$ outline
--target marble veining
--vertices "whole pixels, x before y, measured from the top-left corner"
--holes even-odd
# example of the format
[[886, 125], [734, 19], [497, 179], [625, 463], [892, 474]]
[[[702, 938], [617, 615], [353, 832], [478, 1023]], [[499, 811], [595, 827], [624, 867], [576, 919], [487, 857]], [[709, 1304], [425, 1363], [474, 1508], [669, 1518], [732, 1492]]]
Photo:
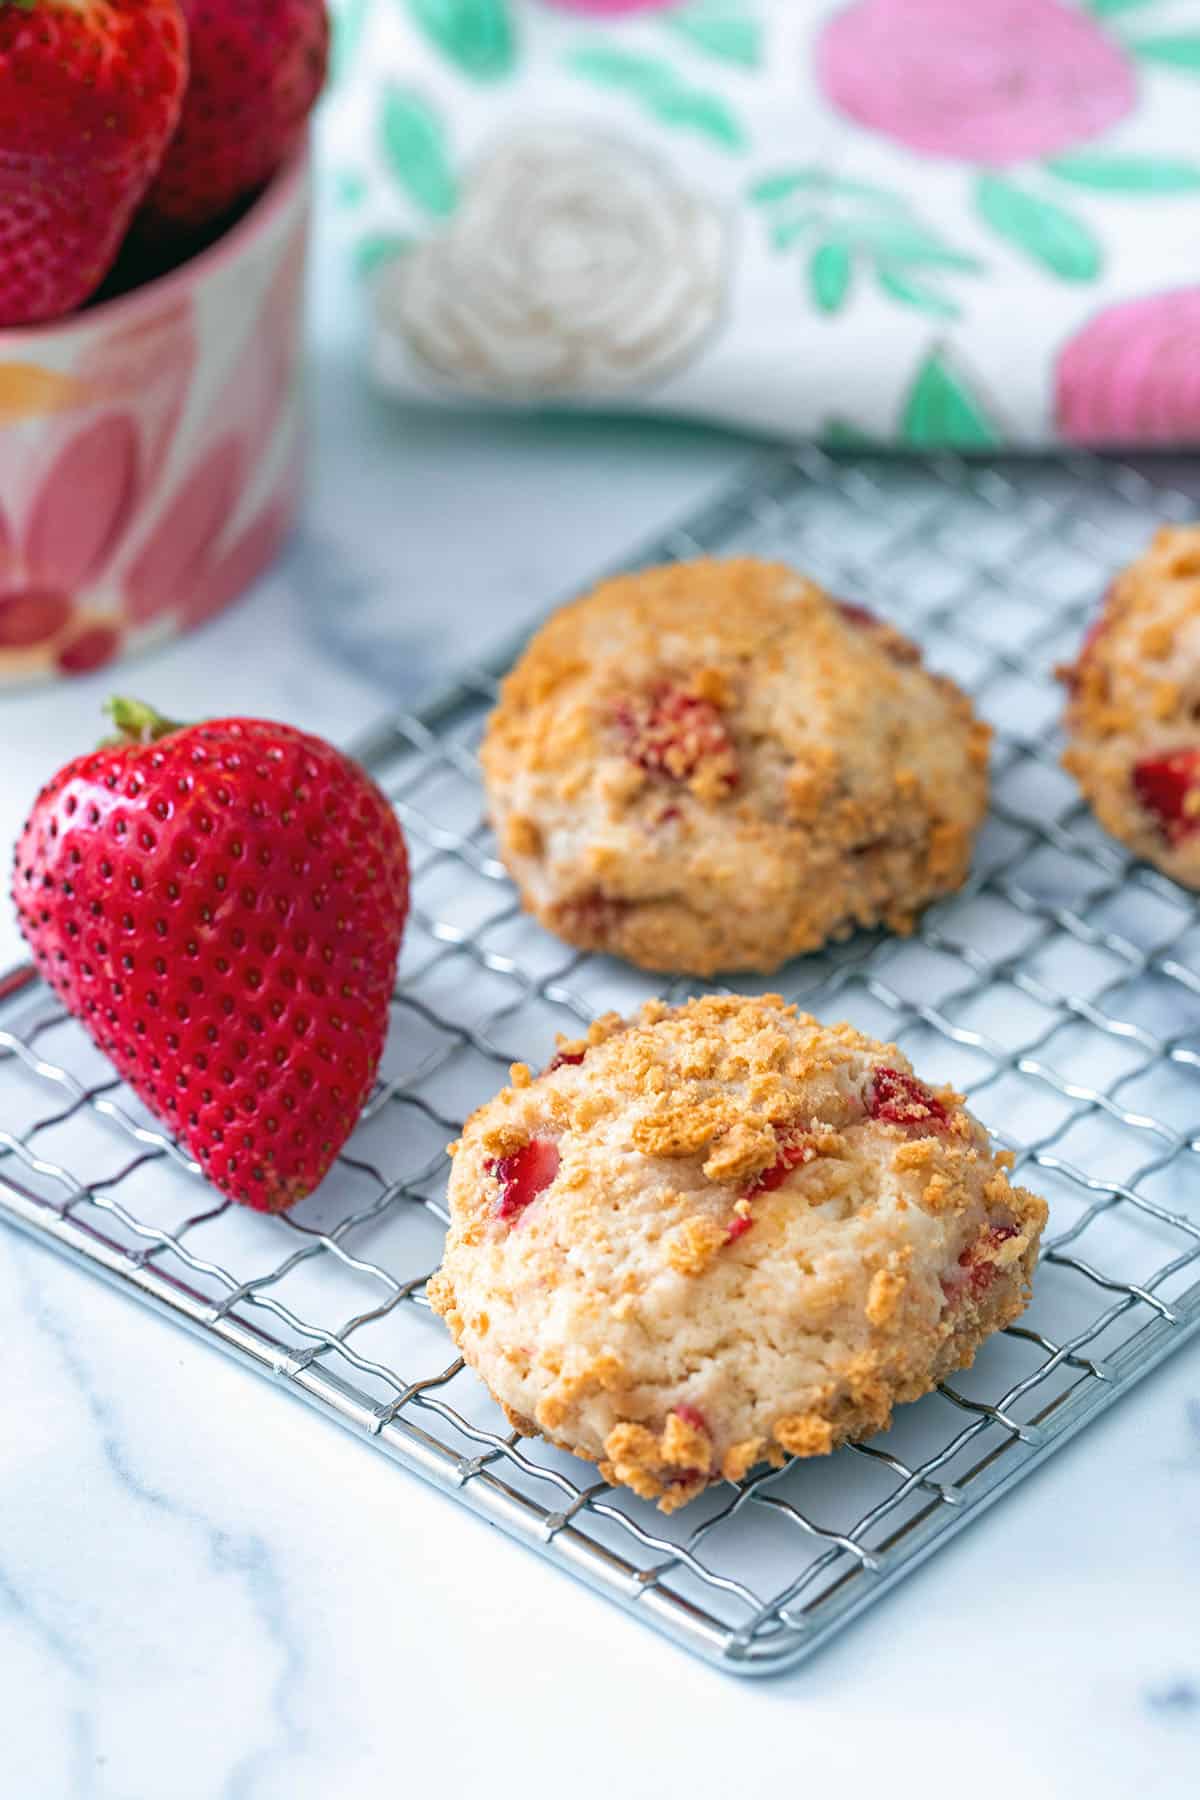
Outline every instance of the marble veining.
[[238, 1632], [241, 1650], [270, 1671], [270, 1684], [254, 1717], [252, 1735], [221, 1777], [220, 1800], [253, 1800], [265, 1771], [303, 1753], [309, 1737], [294, 1698], [305, 1676], [306, 1650], [290, 1616], [284, 1583], [270, 1544], [259, 1532], [237, 1527], [229, 1518], [231, 1496], [214, 1483], [212, 1511], [202, 1509], [142, 1471], [116, 1401], [98, 1385], [70, 1325], [69, 1315], [46, 1296], [47, 1259], [34, 1248], [23, 1245], [9, 1253], [17, 1304], [6, 1309], [10, 1330], [34, 1333], [45, 1354], [42, 1373], [73, 1413], [71, 1437], [87, 1477], [73, 1527], [75, 1536], [89, 1536], [99, 1490], [106, 1510], [133, 1513], [139, 1553], [128, 1570], [128, 1588], [87, 1604], [52, 1576], [39, 1591], [0, 1566], [0, 1601], [17, 1629], [26, 1631], [80, 1692], [80, 1703], [71, 1707], [72, 1793], [107, 1792], [92, 1780], [107, 1726], [99, 1707], [112, 1640], [150, 1676], [156, 1645], [139, 1629], [137, 1600], [147, 1594], [146, 1577], [170, 1580], [188, 1566], [198, 1592], [218, 1595], [220, 1612]]

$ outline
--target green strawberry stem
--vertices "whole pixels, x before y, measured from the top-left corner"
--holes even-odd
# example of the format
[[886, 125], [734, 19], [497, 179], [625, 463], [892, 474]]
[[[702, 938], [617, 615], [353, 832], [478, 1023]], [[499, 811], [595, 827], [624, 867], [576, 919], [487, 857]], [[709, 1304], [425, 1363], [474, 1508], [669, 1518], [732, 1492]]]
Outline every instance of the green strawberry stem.
[[105, 741], [109, 745], [136, 744], [151, 744], [184, 728], [181, 723], [166, 718], [147, 703], [130, 698], [114, 697], [108, 702], [103, 710], [110, 716], [117, 729], [117, 736]]

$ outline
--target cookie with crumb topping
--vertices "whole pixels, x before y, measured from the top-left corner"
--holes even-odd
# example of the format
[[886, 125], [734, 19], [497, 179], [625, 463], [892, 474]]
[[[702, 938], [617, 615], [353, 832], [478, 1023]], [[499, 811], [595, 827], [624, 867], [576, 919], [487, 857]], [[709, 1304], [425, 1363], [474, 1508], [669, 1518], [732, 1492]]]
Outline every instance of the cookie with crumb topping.
[[653, 1001], [628, 1023], [611, 1014], [561, 1050], [540, 1076], [517, 1064], [510, 1085], [472, 1116], [452, 1152], [451, 1227], [442, 1268], [428, 1285], [431, 1302], [514, 1426], [599, 1463], [603, 1476], [672, 1511], [718, 1479], [739, 1480], [759, 1463], [819, 1455], [888, 1426], [894, 1404], [921, 1396], [1023, 1311], [1047, 1207], [1008, 1179], [1012, 1157], [997, 1153], [956, 1094], [920, 1082], [901, 1053], [842, 1025], [826, 1028], [778, 998], [710, 997], [673, 1008]]
[[988, 732], [955, 684], [924, 669], [917, 647], [864, 608], [836, 600], [785, 566], [743, 559], [672, 565], [617, 579], [559, 612], [540, 630], [505, 683], [482, 745], [483, 774], [500, 849], [528, 910], [573, 946], [614, 953], [648, 969], [705, 975], [735, 969], [767, 970], [864, 925], [907, 931], [924, 905], [962, 885], [987, 800]]
[[1065, 722], [1069, 741], [1063, 758], [1105, 829], [1140, 856], [1189, 888], [1200, 889], [1200, 526], [1161, 528], [1146, 553], [1113, 581], [1076, 661], [1058, 671], [1069, 691]]

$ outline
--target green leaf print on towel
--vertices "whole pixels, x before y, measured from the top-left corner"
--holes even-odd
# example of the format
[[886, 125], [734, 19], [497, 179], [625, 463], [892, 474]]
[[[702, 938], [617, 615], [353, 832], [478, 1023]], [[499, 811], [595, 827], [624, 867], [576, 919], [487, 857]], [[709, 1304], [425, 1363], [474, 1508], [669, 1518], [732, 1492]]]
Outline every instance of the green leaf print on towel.
[[819, 429], [818, 442], [824, 447], [832, 451], [850, 453], [868, 453], [885, 449], [886, 445], [851, 421], [835, 414], [827, 418]]
[[1200, 34], [1178, 34], [1161, 36], [1129, 42], [1128, 48], [1140, 58], [1191, 74], [1200, 75]]
[[388, 85], [383, 92], [380, 114], [380, 141], [388, 169], [418, 208], [435, 217], [446, 217], [454, 211], [458, 197], [458, 184], [450, 164], [442, 122], [428, 102], [414, 90]]
[[496, 80], [508, 74], [516, 62], [516, 42], [507, 0], [407, 0], [408, 9], [421, 29], [464, 74], [478, 81]]
[[1123, 13], [1142, 8], [1149, 4], [1154, 4], [1156, 0], [1084, 0], [1085, 9], [1100, 19], [1112, 19]]
[[332, 9], [332, 44], [330, 78], [331, 85], [335, 85], [344, 79], [349, 72], [362, 36], [371, 0], [340, 0]]
[[742, 0], [693, 0], [690, 4], [666, 14], [662, 22], [666, 28], [699, 50], [721, 61], [747, 69], [759, 68], [762, 60], [762, 33], [760, 20], [747, 13]]
[[852, 276], [852, 264], [850, 254], [843, 244], [831, 242], [819, 246], [813, 254], [810, 264], [810, 283], [815, 303], [820, 310], [831, 313], [839, 310], [846, 296]]
[[945, 348], [937, 345], [924, 356], [907, 391], [893, 436], [879, 435], [843, 414], [828, 415], [818, 430], [818, 442], [833, 452], [872, 454], [896, 448], [926, 452], [952, 450], [967, 452], [994, 451], [1003, 447], [1004, 435], [988, 408], [961, 371], [952, 366]]
[[809, 286], [817, 309], [829, 315], [838, 312], [849, 298], [857, 271], [865, 267], [873, 272], [880, 291], [892, 301], [946, 318], [958, 316], [959, 307], [940, 285], [944, 274], [980, 274], [983, 265], [975, 258], [954, 249], [911, 211], [907, 199], [877, 185], [835, 176], [818, 166], [773, 172], [756, 179], [747, 192], [750, 203], [763, 211], [770, 247], [779, 254], [806, 245]]
[[343, 168], [331, 172], [329, 176], [329, 190], [334, 205], [341, 210], [350, 211], [361, 205], [369, 193], [369, 184], [367, 178], [359, 169]]
[[575, 73], [592, 82], [629, 93], [665, 125], [698, 133], [727, 150], [742, 150], [746, 145], [745, 135], [734, 113], [718, 94], [689, 85], [677, 75], [671, 64], [661, 59], [611, 47], [591, 46], [570, 53], [566, 65]]
[[1114, 193], [1161, 195], [1195, 192], [1200, 188], [1200, 163], [1175, 158], [1080, 152], [1051, 160], [1044, 165], [1049, 172], [1076, 185], [1099, 191]]
[[941, 318], [956, 318], [960, 309], [936, 289], [906, 276], [902, 276], [886, 268], [877, 270], [877, 278], [880, 289], [889, 298], [913, 308]]
[[951, 448], [965, 450], [993, 450], [1002, 446], [1003, 435], [980, 398], [971, 389], [963, 376], [951, 367], [943, 350], [932, 349], [921, 365], [906, 398], [898, 435], [903, 446], [916, 449]]
[[824, 168], [812, 167], [782, 171], [757, 179], [748, 190], [748, 197], [754, 204], [769, 205], [804, 194], [824, 195], [832, 192], [840, 196], [877, 200], [882, 206], [900, 211], [906, 204], [889, 190], [873, 184], [833, 176]]
[[412, 236], [399, 233], [379, 232], [369, 234], [358, 240], [353, 249], [353, 260], [355, 272], [363, 280], [369, 279], [379, 269], [391, 263], [411, 249], [415, 241]]
[[974, 191], [979, 212], [990, 227], [1050, 273], [1068, 281], [1088, 281], [1097, 278], [1102, 268], [1102, 250], [1088, 227], [1067, 210], [1021, 188], [1004, 177], [988, 173], [979, 175]]

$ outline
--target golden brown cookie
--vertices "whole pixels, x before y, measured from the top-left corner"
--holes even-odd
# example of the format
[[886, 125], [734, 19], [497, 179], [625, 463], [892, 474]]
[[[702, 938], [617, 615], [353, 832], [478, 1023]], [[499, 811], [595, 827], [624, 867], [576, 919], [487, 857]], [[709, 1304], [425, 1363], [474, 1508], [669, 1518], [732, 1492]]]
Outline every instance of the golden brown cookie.
[[962, 884], [986, 804], [988, 733], [955, 685], [926, 671], [913, 644], [861, 607], [840, 603], [785, 566], [746, 559], [673, 565], [614, 580], [559, 612], [541, 629], [505, 683], [482, 749], [484, 778], [499, 845], [527, 908], [565, 941], [663, 971], [766, 970], [863, 925], [908, 931], [922, 906]]
[[1200, 888], [1200, 526], [1161, 528], [1146, 553], [1114, 581], [1074, 663], [1059, 671], [1070, 689], [1065, 721], [1069, 744], [1062, 761], [1079, 783], [1102, 825], [1139, 855], [1188, 887]]
[[470, 1119], [455, 1150], [445, 1264], [429, 1285], [430, 1300], [515, 1426], [600, 1463], [603, 1475], [672, 1511], [719, 1478], [738, 1480], [759, 1462], [819, 1454], [888, 1426], [894, 1403], [914, 1399], [973, 1358], [982, 1340], [1023, 1311], [1047, 1208], [1034, 1194], [1009, 1184], [1010, 1157], [992, 1153], [986, 1134], [951, 1091], [923, 1085], [900, 1053], [841, 1025], [828, 1028], [773, 997], [703, 997], [674, 1009], [652, 1001], [628, 1024], [612, 1014], [561, 1051], [540, 1077], [518, 1064], [509, 1086]]

